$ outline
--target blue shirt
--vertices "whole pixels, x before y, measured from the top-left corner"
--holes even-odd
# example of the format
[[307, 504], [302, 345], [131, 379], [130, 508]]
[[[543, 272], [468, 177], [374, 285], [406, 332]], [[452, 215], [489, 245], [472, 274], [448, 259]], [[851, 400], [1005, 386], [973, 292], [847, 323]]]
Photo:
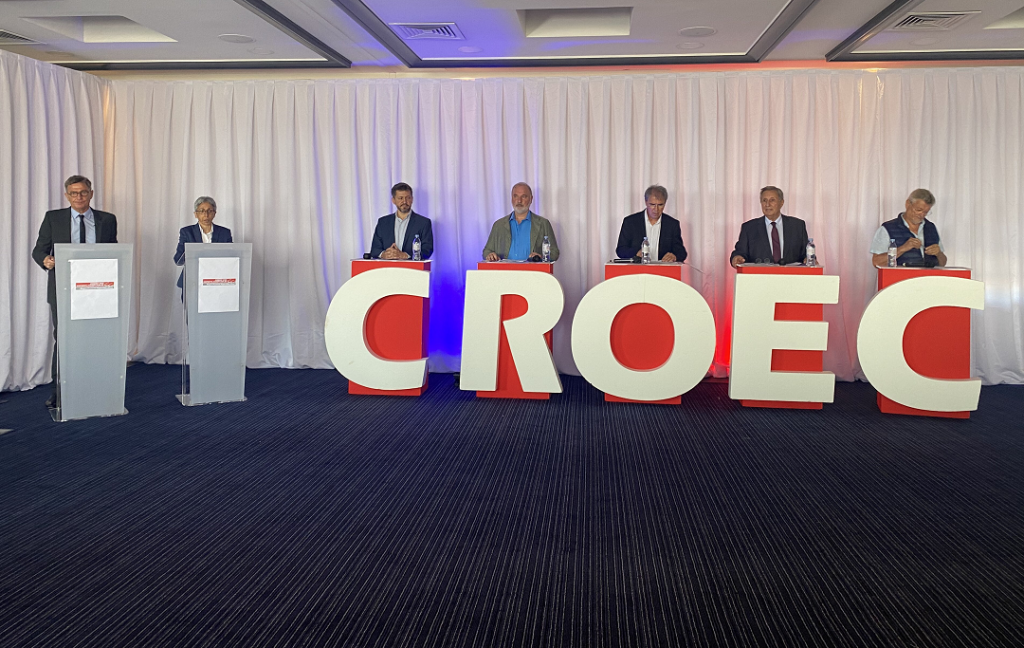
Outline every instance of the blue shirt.
[[[86, 244], [92, 244], [96, 243], [96, 237], [95, 220], [93, 212], [90, 207], [84, 215], [84, 220], [86, 231]], [[76, 244], [79, 243], [80, 231], [80, 224], [79, 215], [72, 207], [71, 212], [71, 242]]]
[[527, 260], [531, 253], [531, 212], [528, 212], [526, 216], [521, 223], [517, 222], [514, 211], [510, 216], [511, 243], [508, 255], [508, 259], [515, 260]]

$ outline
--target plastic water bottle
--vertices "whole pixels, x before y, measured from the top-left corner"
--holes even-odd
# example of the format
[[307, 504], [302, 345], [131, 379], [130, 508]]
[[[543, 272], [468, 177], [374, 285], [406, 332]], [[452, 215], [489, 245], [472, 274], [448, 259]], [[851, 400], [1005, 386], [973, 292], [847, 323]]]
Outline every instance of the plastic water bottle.
[[898, 249], [894, 239], [890, 239], [890, 243], [888, 248], [887, 259], [887, 267], [897, 267], [897, 255]]
[[644, 237], [641, 247], [642, 255], [642, 264], [648, 264], [651, 262], [650, 251], [650, 245], [647, 237]]
[[805, 266], [809, 267], [813, 267], [817, 266], [816, 254], [816, 250], [813, 238], [810, 238], [806, 246], [805, 259]]
[[421, 242], [420, 237], [417, 233], [413, 239], [412, 248], [412, 261], [422, 261], [421, 250]]
[[543, 238], [542, 247], [542, 258], [543, 262], [547, 263], [551, 262], [551, 247], [549, 237], [545, 235]]

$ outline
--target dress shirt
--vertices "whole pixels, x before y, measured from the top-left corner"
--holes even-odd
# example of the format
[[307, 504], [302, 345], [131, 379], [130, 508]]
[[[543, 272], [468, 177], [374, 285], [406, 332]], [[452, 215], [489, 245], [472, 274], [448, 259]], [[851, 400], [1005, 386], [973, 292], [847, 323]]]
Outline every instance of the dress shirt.
[[[84, 213], [84, 220], [86, 231], [86, 244], [92, 244], [96, 243], [95, 217], [91, 208]], [[80, 235], [80, 223], [79, 214], [73, 209], [71, 209], [71, 242], [75, 244], [79, 243]]]
[[[784, 229], [782, 225], [781, 214], [776, 221], [777, 225], [776, 228], [778, 232], [779, 240], [779, 245], [780, 259], [784, 248]], [[771, 247], [772, 233], [772, 225], [773, 221], [766, 216], [764, 218], [766, 225], [766, 230], [770, 247]]]
[[532, 212], [528, 212], [526, 216], [521, 223], [518, 223], [514, 211], [510, 216], [511, 243], [508, 255], [508, 259], [515, 260], [524, 260], [528, 259], [531, 253], [531, 227], [532, 223], [531, 216]]
[[[879, 226], [873, 237], [870, 250], [871, 254], [882, 254], [887, 252], [891, 237], [888, 231], [884, 226]], [[921, 250], [923, 255], [924, 245], [924, 220], [920, 225], [917, 233], [914, 233], [905, 219], [902, 213], [900, 217], [904, 224], [912, 234], [921, 241]], [[939, 245], [940, 251], [944, 253], [944, 248], [940, 238]]]
[[403, 248], [406, 234], [411, 217], [411, 213], [404, 219], [399, 216], [396, 211], [394, 228], [395, 244], [400, 251]]
[[213, 228], [211, 225], [211, 229], [209, 233], [202, 231], [202, 227], [200, 224], [200, 230], [202, 238], [202, 241], [204, 244], [213, 242]]
[[657, 261], [661, 259], [659, 248], [660, 237], [661, 235], [662, 219], [659, 215], [657, 222], [652, 225], [649, 218], [645, 213], [644, 217], [645, 219], [646, 235], [648, 240], [650, 251], [650, 256], [652, 260]]

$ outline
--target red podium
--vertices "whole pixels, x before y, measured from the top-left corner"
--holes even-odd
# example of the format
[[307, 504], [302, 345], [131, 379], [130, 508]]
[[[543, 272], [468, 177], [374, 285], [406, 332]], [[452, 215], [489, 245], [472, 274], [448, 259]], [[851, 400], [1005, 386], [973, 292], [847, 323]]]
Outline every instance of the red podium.
[[[635, 371], [653, 370], [663, 365], [670, 358], [674, 345], [674, 326], [667, 312], [659, 306], [644, 303], [628, 305], [616, 315], [611, 328], [611, 349], [616, 359], [623, 366]], [[682, 263], [629, 264], [608, 262], [605, 266], [605, 280], [621, 276], [639, 274], [652, 274], [682, 281]], [[649, 404], [663, 404], [676, 405], [681, 403], [681, 396], [657, 401], [634, 401], [605, 393], [606, 402], [643, 402]]]
[[[368, 348], [377, 356], [390, 360], [415, 360], [427, 357], [428, 351], [429, 300], [409, 295], [391, 295], [376, 302], [367, 314], [364, 333]], [[407, 269], [430, 271], [431, 261], [387, 260], [372, 260], [354, 259], [351, 266], [351, 276], [385, 267], [395, 267]], [[403, 390], [375, 390], [349, 380], [349, 393], [361, 395], [420, 396], [427, 388], [427, 381], [419, 388]]]
[[[477, 396], [483, 398], [549, 399], [551, 394], [523, 391], [503, 325], [501, 325], [499, 335], [499, 348], [496, 391], [477, 391]], [[553, 274], [553, 263], [533, 262], [501, 261], [497, 262], [478, 262], [478, 270], [501, 271], [533, 271]], [[501, 322], [517, 318], [525, 314], [528, 308], [527, 300], [517, 295], [503, 295], [501, 299]], [[550, 351], [552, 347], [552, 332], [548, 331], [544, 336]]]
[[[820, 373], [823, 369], [823, 351], [783, 349], [774, 349], [772, 353], [771, 372], [809, 372]], [[781, 303], [776, 305], [775, 321], [823, 321], [823, 304], [787, 304]], [[744, 264], [737, 269], [742, 274], [809, 275], [823, 276], [824, 270], [822, 266], [811, 267]], [[741, 406], [795, 409], [823, 409], [823, 403], [781, 401], [741, 400]]]
[[[904, 333], [903, 346], [904, 355], [908, 365], [918, 374], [934, 379], [959, 380], [971, 378], [970, 352], [971, 338], [971, 320], [970, 309], [944, 306], [927, 309], [915, 316], [908, 324]], [[883, 267], [878, 269], [878, 287], [879, 291], [897, 282], [923, 276], [944, 276], [971, 279], [971, 270], [966, 268], [931, 268]], [[883, 413], [968, 419], [971, 412], [938, 412], [916, 409], [902, 405], [878, 393], [876, 402]]]

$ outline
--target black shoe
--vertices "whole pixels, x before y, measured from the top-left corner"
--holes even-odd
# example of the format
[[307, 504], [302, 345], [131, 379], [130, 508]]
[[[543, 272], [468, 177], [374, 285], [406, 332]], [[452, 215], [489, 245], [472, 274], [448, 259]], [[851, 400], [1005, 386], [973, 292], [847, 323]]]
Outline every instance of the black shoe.
[[53, 409], [57, 407], [57, 398], [56, 394], [52, 394], [46, 401], [46, 407], [49, 409]]

